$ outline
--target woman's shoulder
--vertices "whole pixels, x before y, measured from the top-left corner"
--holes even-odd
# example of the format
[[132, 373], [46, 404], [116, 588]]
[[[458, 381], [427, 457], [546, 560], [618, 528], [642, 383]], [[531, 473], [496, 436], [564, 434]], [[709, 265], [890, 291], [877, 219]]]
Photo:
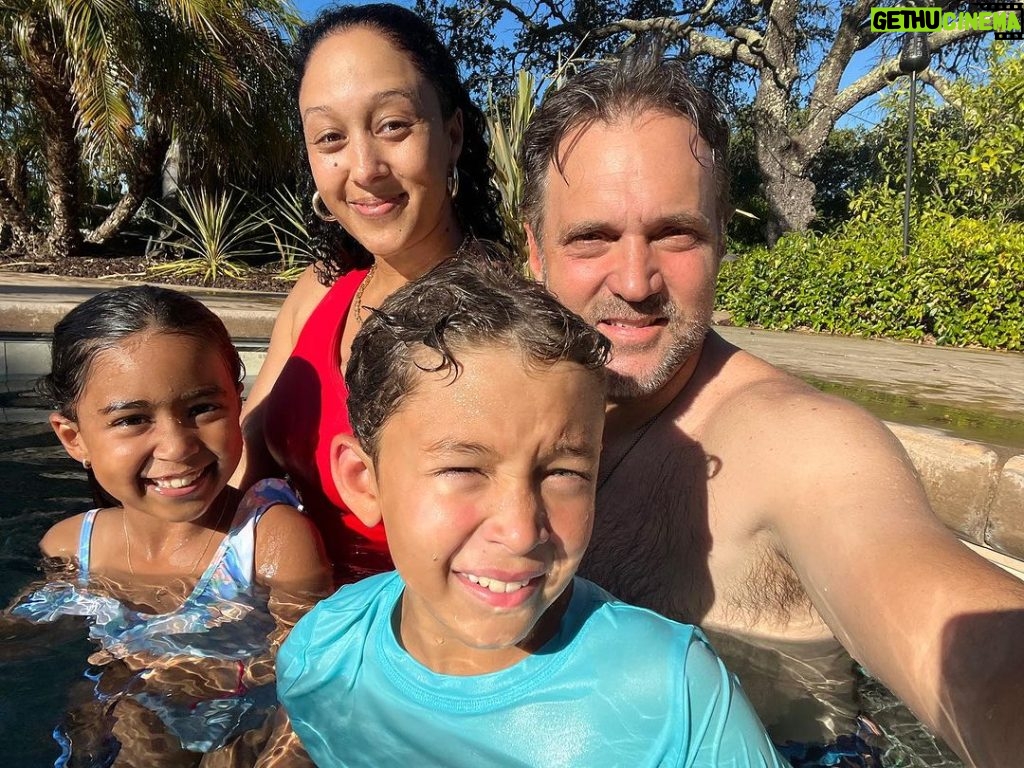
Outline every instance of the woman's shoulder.
[[315, 309], [328, 293], [331, 287], [322, 283], [317, 265], [310, 265], [303, 271], [286, 298], [279, 314], [279, 322], [288, 322], [293, 345], [297, 338], [299, 333]]

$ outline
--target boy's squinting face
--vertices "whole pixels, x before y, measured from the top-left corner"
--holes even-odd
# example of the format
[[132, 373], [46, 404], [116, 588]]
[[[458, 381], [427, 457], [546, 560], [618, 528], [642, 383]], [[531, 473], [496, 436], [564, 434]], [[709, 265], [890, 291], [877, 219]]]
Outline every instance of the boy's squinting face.
[[575, 363], [561, 362], [546, 367], [527, 363], [519, 349], [493, 347], [456, 353], [464, 369], [454, 382], [445, 374], [424, 372], [414, 390], [382, 429], [376, 472], [378, 498], [392, 556], [407, 586], [402, 602], [400, 635], [404, 646], [417, 660], [436, 671], [451, 674], [478, 674], [510, 666], [551, 637], [565, 606], [561, 602], [542, 620], [570, 583], [588, 543], [593, 521], [595, 486], [603, 429], [604, 394], [593, 373]]

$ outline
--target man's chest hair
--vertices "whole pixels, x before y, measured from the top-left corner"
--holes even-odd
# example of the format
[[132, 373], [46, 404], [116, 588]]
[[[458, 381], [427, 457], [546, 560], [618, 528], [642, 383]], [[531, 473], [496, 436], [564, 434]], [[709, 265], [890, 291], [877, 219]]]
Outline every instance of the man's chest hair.
[[599, 494], [592, 541], [579, 572], [626, 602], [646, 607], [676, 620], [698, 624], [710, 618], [730, 625], [752, 627], [762, 623], [785, 624], [794, 610], [804, 611], [809, 601], [791, 567], [768, 545], [766, 537], [744, 533], [745, 526], [735, 524], [741, 511], [721, 508], [713, 479], [720, 464], [694, 443], [688, 442], [631, 457]]

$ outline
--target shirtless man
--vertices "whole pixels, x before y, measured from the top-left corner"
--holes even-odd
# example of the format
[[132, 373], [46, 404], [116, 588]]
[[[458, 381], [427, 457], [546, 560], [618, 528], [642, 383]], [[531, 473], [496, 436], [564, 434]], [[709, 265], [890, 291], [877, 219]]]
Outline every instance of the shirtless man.
[[593, 540], [582, 572], [617, 595], [676, 619], [754, 637], [800, 642], [834, 636], [969, 762], [981, 766], [1020, 766], [1024, 749], [1024, 586], [963, 547], [934, 516], [900, 442], [878, 421], [846, 401], [828, 396], [726, 342], [708, 327], [728, 217], [727, 127], [712, 99], [689, 83], [680, 64], [648, 55], [596, 66], [549, 93], [530, 124], [524, 141], [525, 213], [532, 271], [563, 301], [613, 341], [612, 375]]

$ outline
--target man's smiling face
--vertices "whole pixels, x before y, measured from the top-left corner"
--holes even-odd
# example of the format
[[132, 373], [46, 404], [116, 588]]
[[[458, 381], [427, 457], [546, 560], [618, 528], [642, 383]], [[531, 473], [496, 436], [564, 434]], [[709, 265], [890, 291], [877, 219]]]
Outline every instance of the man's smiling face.
[[549, 163], [544, 188], [542, 232], [529, 232], [531, 268], [567, 307], [575, 311], [613, 341], [613, 355], [609, 366], [609, 396], [612, 400], [648, 395], [664, 387], [685, 362], [699, 349], [709, 326], [721, 247], [721, 237], [709, 148], [688, 119], [654, 110], [611, 123], [598, 122], [568, 133], [558, 149], [562, 170]]

